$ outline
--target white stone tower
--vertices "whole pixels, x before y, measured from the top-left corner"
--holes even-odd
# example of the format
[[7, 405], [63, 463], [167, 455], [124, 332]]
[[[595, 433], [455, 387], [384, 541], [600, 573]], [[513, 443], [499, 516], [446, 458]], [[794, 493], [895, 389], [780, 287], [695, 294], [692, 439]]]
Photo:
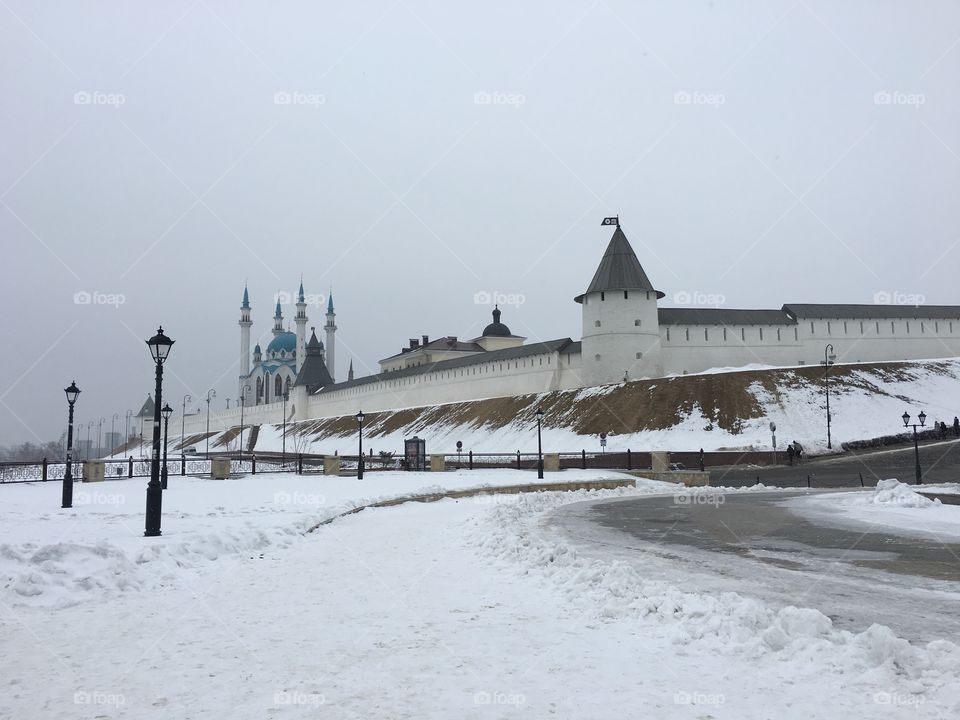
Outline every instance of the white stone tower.
[[618, 224], [596, 272], [586, 292], [574, 299], [582, 305], [582, 371], [584, 384], [590, 386], [614, 383], [629, 379], [660, 376], [662, 366], [657, 301], [665, 295], [653, 287], [622, 230]]
[[326, 322], [324, 328], [326, 334], [325, 353], [327, 369], [332, 379], [336, 382], [335, 359], [335, 333], [337, 329], [335, 322], [335, 315], [331, 288], [328, 298], [326, 317]]
[[[249, 303], [248, 290], [245, 284], [241, 308], [241, 316], [239, 321], [240, 331], [240, 366], [239, 390], [241, 397], [244, 394], [243, 387], [251, 369], [250, 338], [250, 330], [252, 325], [250, 304]], [[249, 398], [245, 398], [245, 402], [249, 400]]]
[[295, 324], [296, 322], [296, 371], [298, 374], [303, 365], [306, 353], [306, 337], [305, 332], [308, 319], [306, 313], [306, 305], [303, 285], [301, 279], [296, 306]]

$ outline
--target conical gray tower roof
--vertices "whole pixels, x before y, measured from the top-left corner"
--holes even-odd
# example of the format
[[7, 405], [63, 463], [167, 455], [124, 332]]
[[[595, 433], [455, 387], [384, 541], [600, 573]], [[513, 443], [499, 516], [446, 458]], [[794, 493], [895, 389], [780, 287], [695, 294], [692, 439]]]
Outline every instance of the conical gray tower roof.
[[312, 327], [311, 337], [306, 346], [304, 362], [294, 382], [294, 386], [306, 386], [309, 393], [313, 393], [320, 388], [334, 384], [325, 363], [323, 355], [323, 346]]
[[639, 290], [656, 292], [658, 298], [664, 297], [664, 293], [654, 289], [629, 242], [618, 225], [613, 235], [595, 274], [586, 292], [576, 297], [575, 301], [581, 304], [585, 295], [595, 292], [618, 290]]

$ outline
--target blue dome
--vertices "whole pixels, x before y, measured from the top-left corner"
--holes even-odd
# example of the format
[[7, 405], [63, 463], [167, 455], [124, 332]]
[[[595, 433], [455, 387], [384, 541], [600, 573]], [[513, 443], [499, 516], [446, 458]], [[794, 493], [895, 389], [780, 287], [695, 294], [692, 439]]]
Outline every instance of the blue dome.
[[272, 339], [268, 346], [266, 351], [268, 355], [277, 354], [285, 350], [288, 356], [292, 354], [295, 350], [297, 342], [296, 335], [291, 332], [283, 332]]

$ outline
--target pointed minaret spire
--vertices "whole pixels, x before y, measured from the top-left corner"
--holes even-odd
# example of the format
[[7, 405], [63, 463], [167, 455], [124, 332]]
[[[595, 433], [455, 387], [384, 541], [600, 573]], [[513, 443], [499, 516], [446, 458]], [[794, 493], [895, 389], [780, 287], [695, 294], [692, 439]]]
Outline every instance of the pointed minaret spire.
[[306, 328], [308, 320], [306, 312], [307, 305], [305, 299], [305, 295], [301, 276], [301, 279], [296, 306], [295, 322], [296, 324], [296, 344], [295, 369], [298, 374], [305, 361], [307, 344], [306, 333]]
[[248, 288], [245, 282], [241, 308], [249, 309], [250, 305], [249, 304]]
[[353, 381], [354, 379], [354, 371], [352, 357], [349, 364], [348, 377], [348, 381]]
[[283, 318], [280, 299], [280, 294], [278, 291], [274, 320], [274, 327], [272, 332], [274, 336], [284, 333]]
[[335, 333], [337, 329], [335, 322], [335, 314], [331, 286], [328, 296], [326, 318], [326, 322], [324, 328], [326, 335], [326, 364], [331, 377], [336, 382], [335, 355]]

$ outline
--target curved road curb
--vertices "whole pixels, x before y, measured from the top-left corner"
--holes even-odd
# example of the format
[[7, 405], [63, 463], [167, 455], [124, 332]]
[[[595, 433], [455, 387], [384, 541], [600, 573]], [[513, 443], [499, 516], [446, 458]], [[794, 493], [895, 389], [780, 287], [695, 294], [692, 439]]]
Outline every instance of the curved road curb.
[[305, 534], [309, 534], [321, 527], [343, 517], [358, 513], [369, 508], [391, 507], [411, 502], [429, 503], [441, 500], [500, 494], [516, 494], [534, 492], [615, 489], [623, 487], [636, 487], [636, 478], [613, 478], [585, 481], [561, 482], [469, 488], [458, 490], [451, 490], [425, 494], [404, 496], [369, 503], [349, 509], [317, 523], [308, 529]]

